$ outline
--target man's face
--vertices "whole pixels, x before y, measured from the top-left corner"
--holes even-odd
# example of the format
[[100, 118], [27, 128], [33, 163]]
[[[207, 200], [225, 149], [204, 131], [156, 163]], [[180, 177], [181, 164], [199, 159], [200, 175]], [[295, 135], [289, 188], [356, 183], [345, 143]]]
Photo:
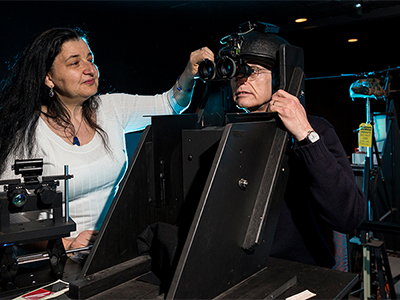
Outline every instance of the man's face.
[[252, 64], [248, 64], [253, 70], [252, 76], [244, 77], [236, 77], [231, 80], [231, 84], [233, 95], [234, 100], [237, 105], [242, 108], [245, 108], [251, 112], [266, 112], [268, 106], [268, 102], [272, 96], [272, 75], [271, 71], [260, 65], [256, 64]]

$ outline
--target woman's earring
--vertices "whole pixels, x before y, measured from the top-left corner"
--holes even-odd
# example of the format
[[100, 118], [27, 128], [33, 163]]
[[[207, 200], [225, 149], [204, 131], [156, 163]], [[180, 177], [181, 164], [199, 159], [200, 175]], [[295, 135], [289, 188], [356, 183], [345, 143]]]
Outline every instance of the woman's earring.
[[50, 89], [49, 96], [52, 97], [54, 96], [54, 91], [52, 86]]

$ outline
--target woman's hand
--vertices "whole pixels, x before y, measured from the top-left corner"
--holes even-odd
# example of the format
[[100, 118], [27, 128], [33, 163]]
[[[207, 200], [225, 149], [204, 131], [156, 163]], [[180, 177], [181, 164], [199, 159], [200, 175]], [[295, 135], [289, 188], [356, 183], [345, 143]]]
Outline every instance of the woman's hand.
[[191, 92], [194, 85], [194, 79], [198, 72], [198, 68], [200, 63], [205, 59], [214, 60], [214, 55], [212, 51], [207, 47], [203, 47], [197, 50], [196, 50], [191, 53], [189, 61], [185, 69], [179, 78], [177, 83], [175, 84], [174, 91], [174, 95], [176, 100], [180, 105], [184, 107], [188, 105], [190, 101], [192, 93]]
[[188, 78], [192, 77], [192, 80], [198, 73], [198, 69], [199, 65], [203, 60], [208, 59], [214, 61], [214, 53], [207, 47], [204, 47], [192, 52], [190, 56], [190, 58], [184, 73], [187, 72], [187, 74]]
[[272, 98], [268, 107], [268, 112], [277, 112], [281, 120], [288, 131], [299, 141], [305, 139], [308, 134], [308, 131], [312, 131], [313, 129], [308, 121], [306, 112], [303, 106], [300, 102], [297, 97], [294, 96], [283, 90], [279, 90], [271, 96]]
[[208, 59], [214, 61], [214, 55], [212, 51], [207, 47], [203, 47], [197, 50], [196, 50], [191, 53], [190, 58], [184, 71], [180, 77], [179, 79], [179, 83], [183, 89], [187, 90], [188, 89], [192, 87], [194, 82], [194, 78], [198, 73], [198, 69], [199, 65], [203, 60]]
[[97, 235], [98, 235], [98, 231], [92, 230], [86, 230], [82, 232], [79, 235], [74, 238], [63, 238], [63, 242], [65, 250], [69, 250], [73, 249], [82, 248], [94, 243]]

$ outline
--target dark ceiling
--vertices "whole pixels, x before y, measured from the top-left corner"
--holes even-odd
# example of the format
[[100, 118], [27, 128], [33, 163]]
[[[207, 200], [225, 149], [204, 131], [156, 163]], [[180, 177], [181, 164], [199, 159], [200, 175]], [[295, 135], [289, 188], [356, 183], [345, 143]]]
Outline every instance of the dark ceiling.
[[[309, 0], [253, 1], [244, 1], [105, 1], [101, 4], [96, 0], [97, 5], [114, 9], [119, 6], [127, 8], [130, 5], [144, 14], [161, 14], [175, 16], [180, 14], [180, 18], [187, 20], [191, 19], [197, 26], [201, 25], [208, 26], [210, 21], [217, 21], [222, 22], [230, 20], [239, 19], [245, 15], [247, 19], [252, 16], [253, 20], [268, 20], [269, 23], [278, 24], [283, 32], [319, 27], [334, 26], [359, 22], [377, 20], [390, 17], [400, 16], [400, 2], [393, 0], [389, 1], [369, 0], [352, 1], [332, 0], [317, 1]], [[295, 24], [294, 20], [300, 17], [307, 18], [308, 22], [301, 24]]]
[[[363, 0], [357, 1], [327, 0], [321, 1], [305, 0], [283, 0], [279, 1], [154, 1], [140, 1], [135, 4], [144, 12], [150, 12], [155, 11], [155, 5], [158, 11], [174, 15], [175, 12], [181, 12], [189, 18], [192, 16], [202, 16], [205, 20], [223, 21], [229, 19], [237, 19], [241, 16], [252, 17], [258, 20], [268, 20], [269, 23], [278, 24], [281, 28], [282, 32], [289, 31], [293, 31], [310, 28], [342, 25], [349, 23], [377, 20], [384, 18], [396, 16], [400, 16], [400, 3], [396, 1]], [[294, 20], [300, 17], [307, 18], [309, 22], [301, 24], [295, 24]], [[208, 25], [201, 19], [195, 22], [200, 25]]]
[[[281, 23], [281, 27], [282, 31], [292, 31], [305, 29], [329, 27], [368, 21], [378, 21], [379, 19], [391, 17], [400, 16], [400, 2], [396, 1], [373, 1], [375, 0], [357, 1], [326, 0], [324, 1], [281, 1], [277, 2], [271, 1], [267, 1], [272, 9], [285, 12], [283, 16], [277, 16], [276, 21]], [[308, 19], [308, 23], [296, 24], [292, 21], [299, 17], [304, 17]]]

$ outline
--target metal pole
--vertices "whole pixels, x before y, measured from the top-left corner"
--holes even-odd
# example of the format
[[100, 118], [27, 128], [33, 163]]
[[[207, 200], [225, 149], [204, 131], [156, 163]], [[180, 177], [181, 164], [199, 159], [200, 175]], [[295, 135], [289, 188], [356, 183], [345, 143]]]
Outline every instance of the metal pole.
[[67, 179], [68, 173], [69, 173], [69, 169], [68, 165], [64, 165], [64, 173], [66, 180], [65, 178], [64, 191], [64, 200], [65, 208], [65, 221], [68, 222], [69, 220], [69, 179]]
[[[364, 170], [363, 191], [367, 201], [367, 218], [369, 221], [373, 220], [372, 208], [371, 206], [369, 193], [370, 177], [370, 173], [373, 168], [372, 147], [367, 147], [366, 152], [365, 166]], [[371, 295], [371, 260], [370, 262], [371, 255], [369, 246], [363, 246], [363, 274], [364, 296], [364, 300], [368, 300]], [[371, 119], [370, 96], [366, 100], [366, 125], [371, 123]], [[366, 244], [372, 236], [372, 232], [366, 232], [366, 236], [365, 240]]]

